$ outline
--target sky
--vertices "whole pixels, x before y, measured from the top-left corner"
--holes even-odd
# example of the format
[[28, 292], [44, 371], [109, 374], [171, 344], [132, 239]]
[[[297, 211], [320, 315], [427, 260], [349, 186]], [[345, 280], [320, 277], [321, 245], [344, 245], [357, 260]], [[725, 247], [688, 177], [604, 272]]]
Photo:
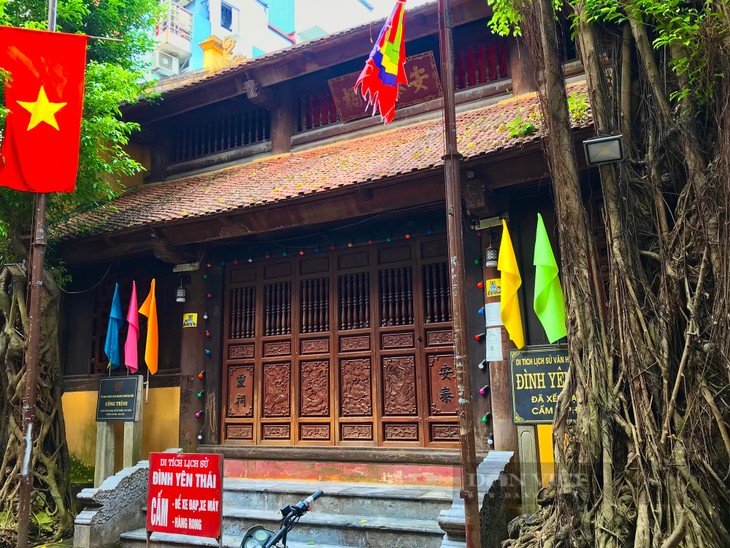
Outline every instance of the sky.
[[[373, 7], [373, 11], [369, 11], [359, 0], [296, 0], [297, 29], [305, 29], [317, 24], [329, 33], [336, 32], [371, 21], [382, 19], [388, 16], [394, 7], [396, 0], [366, 0]], [[428, 3], [434, 2], [437, 0], [406, 0], [406, 10]]]

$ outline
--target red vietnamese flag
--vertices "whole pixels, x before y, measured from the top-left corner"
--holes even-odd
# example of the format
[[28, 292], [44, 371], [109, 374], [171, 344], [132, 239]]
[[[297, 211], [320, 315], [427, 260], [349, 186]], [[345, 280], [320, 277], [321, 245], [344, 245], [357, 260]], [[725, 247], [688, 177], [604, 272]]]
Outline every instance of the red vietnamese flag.
[[56, 192], [73, 192], [77, 175], [87, 36], [30, 30], [11, 27], [0, 27], [0, 67], [9, 72], [11, 80], [5, 87], [6, 107], [9, 111], [0, 151], [0, 184], [17, 190], [41, 193]]

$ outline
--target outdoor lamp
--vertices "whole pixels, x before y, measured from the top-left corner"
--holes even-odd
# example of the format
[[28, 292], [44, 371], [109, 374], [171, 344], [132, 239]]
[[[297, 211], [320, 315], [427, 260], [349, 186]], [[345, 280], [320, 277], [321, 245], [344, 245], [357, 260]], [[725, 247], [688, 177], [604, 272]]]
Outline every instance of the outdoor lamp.
[[621, 161], [624, 157], [622, 135], [614, 135], [594, 138], [583, 141], [586, 160], [589, 165], [596, 165]]
[[27, 273], [25, 263], [8, 263], [4, 265], [8, 270], [13, 278], [18, 279], [24, 279], [27, 277]]
[[176, 291], [176, 302], [181, 303], [185, 303], [186, 301], [186, 290], [183, 286], [183, 280], [181, 275], [180, 282], [180, 286]]

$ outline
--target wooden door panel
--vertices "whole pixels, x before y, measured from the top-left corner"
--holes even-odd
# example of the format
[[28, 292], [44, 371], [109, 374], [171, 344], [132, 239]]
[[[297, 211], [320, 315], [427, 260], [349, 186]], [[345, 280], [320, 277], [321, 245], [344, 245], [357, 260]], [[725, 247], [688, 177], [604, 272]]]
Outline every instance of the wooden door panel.
[[253, 403], [254, 375], [254, 365], [242, 365], [228, 367], [228, 394], [227, 417], [234, 418], [252, 418], [254, 407]]
[[382, 416], [418, 416], [418, 410], [416, 376], [416, 359], [414, 355], [405, 356], [381, 356], [382, 372], [382, 389], [383, 393], [382, 410]]
[[300, 417], [330, 417], [330, 361], [324, 360], [306, 361], [300, 362]]
[[458, 392], [456, 376], [456, 372], [454, 366], [453, 354], [428, 355], [429, 369], [429, 377], [430, 415], [444, 416], [447, 415], [456, 415], [458, 411]]
[[368, 356], [360, 358], [349, 358], [340, 360], [340, 416], [345, 417], [369, 417], [373, 415], [372, 382], [372, 371], [371, 360]]
[[291, 417], [291, 362], [280, 362], [278, 363], [265, 363], [263, 366], [263, 382], [262, 417], [267, 418]]

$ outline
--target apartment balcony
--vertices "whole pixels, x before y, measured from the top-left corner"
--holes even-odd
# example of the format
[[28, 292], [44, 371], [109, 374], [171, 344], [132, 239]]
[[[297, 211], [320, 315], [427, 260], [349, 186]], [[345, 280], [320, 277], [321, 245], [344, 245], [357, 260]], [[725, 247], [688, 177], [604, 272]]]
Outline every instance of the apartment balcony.
[[158, 44], [156, 50], [173, 56], [182, 61], [186, 60], [191, 54], [191, 47], [193, 24], [193, 14], [188, 10], [176, 3], [169, 0], [163, 3], [165, 10], [161, 19], [157, 26], [155, 34], [155, 39]]

